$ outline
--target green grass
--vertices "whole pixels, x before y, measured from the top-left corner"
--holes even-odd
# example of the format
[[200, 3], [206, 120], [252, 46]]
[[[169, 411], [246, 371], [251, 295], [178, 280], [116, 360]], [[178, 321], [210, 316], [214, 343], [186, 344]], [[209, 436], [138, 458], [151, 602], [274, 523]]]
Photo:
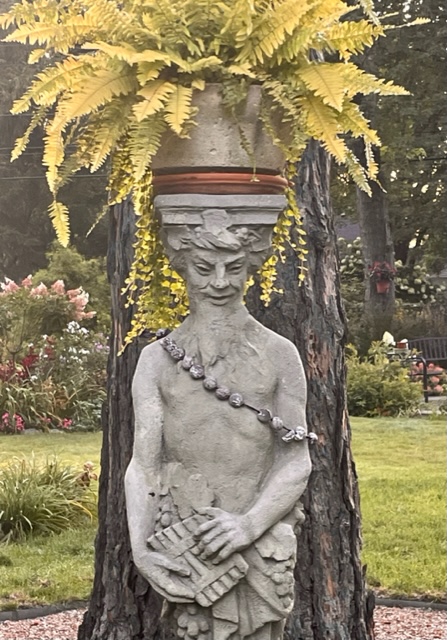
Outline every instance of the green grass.
[[446, 547], [445, 526], [446, 504], [445, 471], [446, 442], [445, 423], [444, 419], [371, 419], [353, 418], [353, 451], [359, 478], [364, 542], [363, 561], [368, 567], [367, 575], [370, 585], [379, 591], [387, 594], [414, 597], [445, 598], [446, 566]]
[[37, 460], [44, 460], [48, 457], [56, 455], [60, 461], [77, 468], [81, 471], [84, 462], [93, 461], [96, 471], [99, 467], [100, 459], [101, 433], [65, 433], [61, 432], [56, 434], [40, 434], [13, 436], [0, 436], [0, 465], [5, 465], [14, 457], [29, 457], [33, 452]]
[[[89, 524], [80, 529], [73, 529], [59, 534], [46, 537], [37, 537], [23, 544], [0, 545], [0, 610], [88, 598], [93, 580], [94, 540], [97, 524]], [[84, 462], [91, 461], [95, 466], [95, 471], [99, 470], [101, 433], [86, 433], [84, 434], [40, 434], [25, 436], [0, 437], [0, 465], [4, 466], [15, 457], [29, 457], [33, 454], [37, 462], [56, 455], [59, 461], [82, 471]]]
[[[364, 534], [363, 562], [367, 564], [369, 583], [381, 592], [409, 597], [415, 596], [442, 597], [445, 583], [445, 428], [443, 419], [369, 419], [353, 418], [353, 449], [360, 485]], [[88, 598], [93, 577], [93, 544], [95, 529], [94, 525], [45, 538], [37, 538], [25, 544], [0, 545], [0, 609], [83, 599]], [[101, 433], [0, 437], [0, 465], [5, 464], [13, 457], [34, 454], [37, 460], [56, 454], [61, 461], [80, 469], [85, 461], [90, 460], [99, 468]]]

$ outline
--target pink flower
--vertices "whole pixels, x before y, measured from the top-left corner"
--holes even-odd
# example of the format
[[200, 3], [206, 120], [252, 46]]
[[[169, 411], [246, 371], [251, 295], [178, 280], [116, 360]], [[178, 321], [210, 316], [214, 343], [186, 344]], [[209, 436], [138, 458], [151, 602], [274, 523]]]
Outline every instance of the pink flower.
[[96, 312], [94, 311], [90, 311], [88, 312], [82, 312], [79, 314], [78, 315], [77, 319], [90, 319], [96, 316]]
[[29, 275], [21, 281], [21, 285], [26, 288], [32, 286], [32, 275]]
[[438, 394], [442, 394], [443, 392], [443, 387], [440, 385], [436, 385], [433, 390], [434, 392]]
[[5, 278], [5, 282], [0, 284], [1, 287], [4, 293], [12, 293], [18, 290], [19, 289], [19, 285], [18, 285], [12, 280], [6, 277]]
[[60, 295], [64, 295], [65, 293], [65, 285], [63, 280], [60, 279], [56, 281], [51, 285], [51, 290], [57, 294]]
[[70, 428], [73, 422], [71, 419], [65, 418], [62, 420], [61, 427], [65, 429], [66, 429]]
[[76, 297], [80, 294], [81, 294], [83, 290], [81, 286], [80, 288], [69, 290], [66, 292], [68, 297], [70, 300]]
[[23, 431], [25, 427], [24, 426], [24, 422], [23, 418], [19, 415], [18, 414], [14, 414], [15, 423], [15, 427], [17, 431]]
[[33, 296], [43, 296], [48, 294], [48, 290], [46, 286], [41, 282], [40, 284], [32, 289], [31, 288], [30, 295]]

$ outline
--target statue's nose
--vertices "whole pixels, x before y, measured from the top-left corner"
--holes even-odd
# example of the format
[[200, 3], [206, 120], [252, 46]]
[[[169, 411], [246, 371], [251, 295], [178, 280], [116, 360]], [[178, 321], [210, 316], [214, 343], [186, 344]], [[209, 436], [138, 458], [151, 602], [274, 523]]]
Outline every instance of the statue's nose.
[[225, 265], [216, 265], [215, 280], [214, 278], [213, 286], [217, 289], [223, 289], [229, 286], [229, 281], [226, 274]]

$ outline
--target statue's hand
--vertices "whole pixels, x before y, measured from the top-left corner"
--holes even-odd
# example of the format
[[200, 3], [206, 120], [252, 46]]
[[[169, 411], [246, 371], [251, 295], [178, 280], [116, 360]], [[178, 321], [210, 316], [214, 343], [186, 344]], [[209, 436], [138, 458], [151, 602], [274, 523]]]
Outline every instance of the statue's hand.
[[154, 588], [158, 592], [170, 601], [179, 602], [192, 602], [194, 599], [194, 589], [178, 577], [190, 577], [190, 569], [184, 564], [178, 561], [174, 561], [159, 553], [155, 552], [151, 552], [146, 555], [144, 566], [144, 570], [140, 569], [144, 576]]
[[203, 524], [199, 527], [195, 536], [198, 541], [198, 546], [201, 551], [201, 557], [205, 559], [213, 557], [212, 560], [215, 564], [224, 560], [236, 552], [248, 547], [255, 539], [248, 516], [241, 514], [233, 514], [217, 508], [207, 507], [197, 511], [202, 515], [206, 515], [212, 519]]

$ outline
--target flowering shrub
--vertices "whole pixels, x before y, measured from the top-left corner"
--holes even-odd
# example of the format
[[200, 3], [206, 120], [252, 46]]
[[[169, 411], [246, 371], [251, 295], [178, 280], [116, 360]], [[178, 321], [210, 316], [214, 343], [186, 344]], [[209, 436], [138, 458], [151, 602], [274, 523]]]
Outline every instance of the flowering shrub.
[[[427, 366], [427, 372], [428, 376], [427, 381], [428, 394], [434, 396], [445, 395], [447, 391], [447, 371], [435, 363], [429, 363]], [[413, 363], [410, 368], [410, 373], [412, 380], [416, 380], [421, 381], [423, 374], [423, 363]]]
[[[105, 372], [107, 353], [106, 336], [81, 326], [80, 321], [91, 318], [95, 312], [85, 310], [88, 303], [88, 294], [81, 288], [66, 291], [62, 280], [58, 280], [49, 287], [41, 284], [33, 288], [32, 278], [28, 277], [19, 284], [7, 279], [1, 284], [0, 301], [0, 416], [0, 433], [21, 433], [25, 428], [50, 429], [98, 429], [102, 403], [105, 397]], [[44, 330], [53, 330], [50, 336]]]

